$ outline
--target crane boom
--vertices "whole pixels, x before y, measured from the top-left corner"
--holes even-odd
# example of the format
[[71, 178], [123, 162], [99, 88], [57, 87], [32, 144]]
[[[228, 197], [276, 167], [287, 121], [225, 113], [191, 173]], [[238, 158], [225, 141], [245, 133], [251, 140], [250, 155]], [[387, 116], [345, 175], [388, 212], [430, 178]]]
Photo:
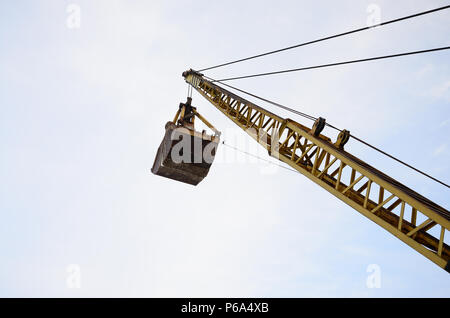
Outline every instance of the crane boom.
[[[190, 70], [183, 73], [186, 81], [214, 106], [268, 150], [269, 154], [287, 164], [377, 224], [448, 272], [450, 272], [450, 248], [444, 241], [445, 232], [450, 230], [450, 212], [344, 150], [344, 146], [349, 138], [349, 132], [345, 130], [340, 133], [335, 143], [320, 133], [323, 128], [323, 119], [317, 120], [311, 129], [293, 120], [283, 118], [260, 107], [204, 78], [202, 74]], [[436, 225], [438, 229], [436, 236], [428, 231]]]

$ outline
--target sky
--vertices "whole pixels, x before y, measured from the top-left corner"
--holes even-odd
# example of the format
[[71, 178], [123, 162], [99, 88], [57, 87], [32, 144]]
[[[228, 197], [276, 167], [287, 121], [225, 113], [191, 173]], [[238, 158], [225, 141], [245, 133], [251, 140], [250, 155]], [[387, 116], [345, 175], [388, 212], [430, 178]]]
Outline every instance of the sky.
[[[186, 100], [187, 87], [180, 73], [192, 67], [197, 69], [365, 26], [375, 4], [383, 21], [446, 5], [447, 1], [428, 0], [368, 1], [226, 1], [77, 1], [25, 0], [0, 3], [0, 180], [0, 297], [448, 297], [450, 293], [449, 274], [302, 175], [242, 154], [222, 146], [208, 176], [196, 187], [152, 175], [150, 170], [167, 121], [172, 120], [179, 103]], [[440, 179], [450, 182], [450, 71], [448, 51], [239, 81], [229, 83], [312, 115], [340, 127]], [[207, 72], [208, 77], [219, 78], [446, 46], [450, 43], [450, 10]], [[447, 209], [450, 205], [448, 189], [351, 140], [346, 149]], [[273, 160], [249, 137], [194, 91], [193, 103], [202, 114], [223, 133], [221, 140], [268, 160]], [[256, 101], [273, 112], [311, 126], [312, 122]], [[335, 139], [335, 132], [325, 129], [323, 133]], [[450, 234], [446, 231], [445, 243], [450, 244]], [[377, 284], [369, 284], [376, 273]]]

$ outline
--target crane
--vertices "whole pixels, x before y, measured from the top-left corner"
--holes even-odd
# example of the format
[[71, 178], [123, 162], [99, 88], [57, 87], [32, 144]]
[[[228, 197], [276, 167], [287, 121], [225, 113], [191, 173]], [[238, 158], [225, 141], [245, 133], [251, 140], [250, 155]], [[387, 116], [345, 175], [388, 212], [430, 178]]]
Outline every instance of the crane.
[[[310, 128], [288, 118], [283, 118], [233, 93], [205, 78], [203, 74], [191, 69], [182, 73], [186, 82], [208, 101], [267, 150], [269, 154], [288, 165], [411, 247], [422, 255], [450, 273], [450, 248], [444, 241], [445, 234], [450, 228], [450, 212], [343, 149], [350, 136], [349, 130], [341, 130], [335, 142], [321, 133], [325, 126], [325, 118], [318, 118]], [[196, 185], [208, 174], [221, 135], [191, 104], [191, 97], [186, 104], [181, 103], [174, 120], [166, 124], [166, 135], [160, 147], [152, 169], [153, 173], [184, 182]], [[176, 162], [170, 158], [170, 151], [180, 139], [169, 136], [177, 127], [192, 139], [200, 139], [203, 149], [206, 141], [212, 144], [211, 158], [208, 162], [191, 159], [190, 163]], [[216, 133], [212, 136], [194, 131], [193, 123], [195, 115]], [[435, 226], [439, 229], [436, 236], [428, 231]]]

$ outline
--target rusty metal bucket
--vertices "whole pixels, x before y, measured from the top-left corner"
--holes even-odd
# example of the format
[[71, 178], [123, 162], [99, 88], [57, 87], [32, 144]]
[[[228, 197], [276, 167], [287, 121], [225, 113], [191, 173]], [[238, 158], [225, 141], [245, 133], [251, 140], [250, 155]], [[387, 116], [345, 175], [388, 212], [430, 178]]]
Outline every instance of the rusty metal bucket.
[[213, 136], [198, 132], [192, 129], [177, 125], [172, 122], [168, 122], [165, 127], [166, 130], [165, 135], [158, 149], [156, 157], [151, 171], [154, 174], [186, 183], [196, 185], [206, 177], [214, 159], [220, 138], [219, 136]]

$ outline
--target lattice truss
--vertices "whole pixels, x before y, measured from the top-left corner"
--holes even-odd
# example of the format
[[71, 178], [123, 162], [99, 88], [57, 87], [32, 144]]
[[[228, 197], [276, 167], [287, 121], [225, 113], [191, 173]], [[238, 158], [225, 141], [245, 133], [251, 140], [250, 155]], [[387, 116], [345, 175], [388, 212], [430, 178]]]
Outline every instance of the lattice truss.
[[343, 150], [342, 133], [336, 143], [332, 143], [330, 138], [320, 134], [315, 135], [311, 129], [292, 120], [282, 118], [218, 86], [199, 75], [192, 73], [185, 78], [195, 89], [224, 114], [268, 150], [269, 154], [284, 162], [310, 179], [334, 195], [441, 267], [449, 271], [450, 249], [444, 238], [450, 227], [450, 212], [422, 196], [352, 155]]

